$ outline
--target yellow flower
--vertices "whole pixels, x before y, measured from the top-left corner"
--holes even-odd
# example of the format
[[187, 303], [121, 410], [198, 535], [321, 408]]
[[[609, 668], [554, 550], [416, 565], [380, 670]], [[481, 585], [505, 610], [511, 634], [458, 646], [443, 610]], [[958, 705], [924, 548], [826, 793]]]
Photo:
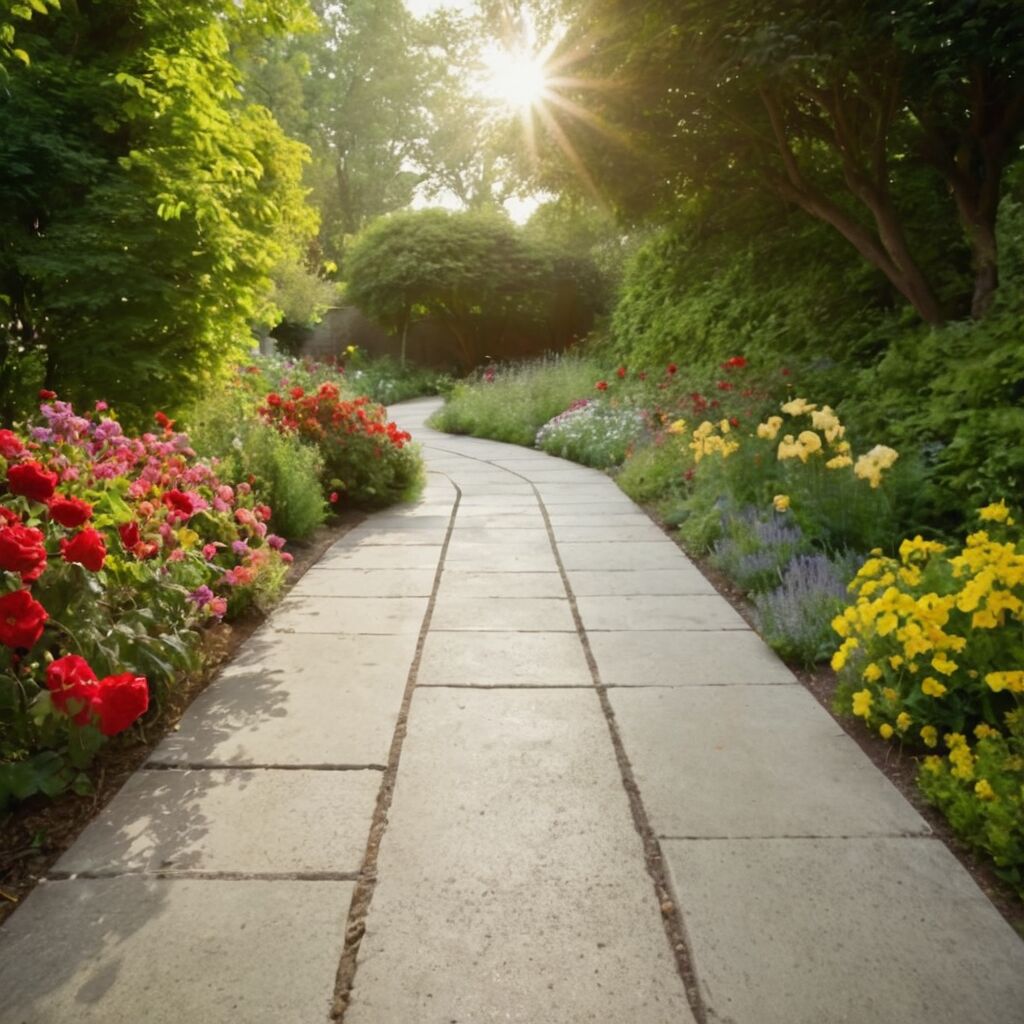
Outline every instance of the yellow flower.
[[845, 640], [837, 651], [833, 655], [830, 663], [833, 670], [839, 672], [845, 665], [851, 651], [859, 646], [859, 641], [854, 637], [850, 637]]
[[937, 698], [941, 698], [949, 690], [946, 686], [933, 677], [928, 676], [924, 679], [921, 685], [922, 692], [927, 695]]
[[774, 495], [773, 502], [774, 509], [779, 512], [784, 512], [790, 509], [790, 499], [788, 495], [782, 494]]
[[886, 612], [877, 619], [876, 626], [876, 630], [879, 636], [886, 636], [898, 627], [899, 620], [895, 613], [891, 612]]
[[778, 460], [784, 460], [803, 457], [804, 450], [802, 445], [797, 442], [791, 434], [787, 434], [779, 444], [777, 451], [777, 456]]
[[893, 449], [883, 445], [877, 445], [867, 453], [858, 458], [854, 467], [854, 473], [859, 478], [868, 480], [872, 489], [877, 489], [881, 482], [882, 471], [889, 469], [899, 457], [897, 452]]
[[889, 657], [889, 662], [891, 667], [898, 670], [904, 663], [904, 658], [900, 655], [893, 655]]
[[885, 723], [879, 727], [879, 732], [882, 738], [888, 740], [893, 736], [894, 732], [893, 728], [889, 723]]
[[685, 420], [679, 419], [670, 424], [667, 428], [667, 433], [675, 435], [685, 434], [687, 427]]
[[777, 416], [770, 416], [767, 421], [758, 425], [757, 430], [757, 436], [762, 439], [774, 440], [778, 433], [782, 425], [783, 421], [781, 417]]
[[936, 748], [938, 739], [936, 727], [930, 725], [926, 725], [921, 728], [919, 735], [927, 747], [932, 748]]
[[896, 724], [898, 729], [902, 732], [906, 731], [912, 723], [912, 718], [908, 713], [904, 711], [897, 716]]
[[978, 513], [980, 518], [985, 521], [1005, 523], [1008, 525], [1014, 525], [1014, 521], [1010, 514], [1004, 498], [997, 503], [992, 503], [980, 509]]
[[899, 696], [896, 690], [890, 687], [885, 687], [882, 692], [885, 699], [891, 702], [895, 702]]
[[995, 729], [985, 723], [981, 723], [975, 727], [974, 732], [975, 737], [979, 739], [984, 739], [992, 737], [997, 737], [1001, 734]]
[[852, 458], [848, 455], [844, 454], [840, 454], [828, 460], [825, 465], [829, 469], [839, 469], [844, 468], [853, 464]]
[[850, 624], [848, 619], [843, 615], [838, 615], [832, 619], [831, 626], [834, 632], [844, 638], [850, 636]]
[[867, 719], [870, 715], [873, 697], [869, 690], [864, 689], [853, 694], [852, 701], [852, 710], [854, 715], [860, 717]]
[[925, 758], [923, 766], [925, 770], [936, 775], [942, 773], [943, 764], [942, 759], [936, 755], [931, 755]]
[[903, 563], [908, 563], [920, 556], [920, 560], [926, 560], [930, 554], [941, 554], [946, 550], [946, 546], [938, 542], [925, 540], [920, 534], [911, 539], [905, 539], [901, 542], [899, 550], [900, 558]]
[[999, 671], [986, 674], [985, 681], [993, 692], [999, 692], [1006, 690], [1015, 693], [1024, 693], [1024, 670], [1014, 670], [1010, 671]]
[[982, 778], [976, 783], [974, 789], [975, 792], [981, 800], [990, 801], [997, 799], [995, 793], [987, 779]]
[[973, 779], [975, 759], [965, 741], [952, 747], [949, 754], [949, 759], [952, 765], [951, 773], [956, 777], [966, 781]]
[[877, 682], [883, 675], [881, 668], [876, 663], [872, 662], [867, 665], [862, 674], [862, 677], [868, 682]]
[[948, 676], [952, 675], [958, 667], [957, 663], [949, 659], [943, 654], [939, 653], [933, 658], [931, 664], [936, 671]]
[[806, 461], [807, 456], [815, 453], [821, 450], [822, 446], [822, 441], [820, 436], [814, 431], [806, 430], [800, 433], [797, 439], [803, 448], [805, 453], [802, 458], [802, 461]]
[[799, 416], [813, 411], [817, 408], [816, 404], [808, 403], [804, 398], [796, 398], [780, 406], [781, 410], [785, 413], [791, 416]]
[[727, 418], [723, 418], [719, 423], [719, 428], [722, 434], [726, 434], [730, 432], [731, 426]]

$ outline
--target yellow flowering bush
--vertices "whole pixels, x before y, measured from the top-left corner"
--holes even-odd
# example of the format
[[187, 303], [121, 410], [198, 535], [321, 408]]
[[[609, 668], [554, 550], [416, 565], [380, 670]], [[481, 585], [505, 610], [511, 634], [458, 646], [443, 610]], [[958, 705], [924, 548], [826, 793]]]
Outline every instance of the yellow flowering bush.
[[928, 753], [918, 783], [929, 799], [941, 808], [964, 839], [991, 854], [1002, 873], [1020, 888], [1024, 880], [1024, 537], [1004, 501], [980, 509], [983, 528], [969, 535], [959, 551], [919, 536], [902, 541], [896, 559], [873, 552], [849, 587], [856, 600], [832, 621], [841, 642], [831, 661], [840, 678], [839, 704], [881, 735]]

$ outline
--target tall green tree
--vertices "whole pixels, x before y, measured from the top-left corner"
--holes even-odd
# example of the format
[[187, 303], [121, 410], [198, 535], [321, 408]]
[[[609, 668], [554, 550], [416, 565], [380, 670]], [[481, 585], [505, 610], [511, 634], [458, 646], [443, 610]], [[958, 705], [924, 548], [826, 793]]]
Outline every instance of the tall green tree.
[[563, 62], [573, 70], [564, 91], [589, 117], [565, 119], [565, 134], [594, 176], [626, 210], [670, 209], [682, 197], [703, 190], [765, 190], [828, 225], [885, 277], [926, 322], [938, 323], [962, 310], [958, 289], [941, 284], [951, 259], [930, 241], [958, 234], [973, 267], [973, 281], [960, 291], [975, 317], [987, 312], [998, 283], [995, 218], [1008, 164], [1019, 158], [1024, 119], [1024, 6], [1012, 0], [960, 0], [898, 4], [875, 0], [596, 0], [571, 6], [584, 13], [562, 47]]
[[46, 386], [72, 398], [108, 397], [128, 406], [177, 405], [213, 377], [230, 358], [250, 344], [249, 322], [266, 314], [270, 269], [315, 229], [315, 216], [306, 205], [300, 180], [305, 148], [289, 140], [266, 108], [249, 100], [238, 64], [266, 35], [299, 29], [310, 22], [303, 0], [185, 0], [172, 5], [153, 0], [80, 0], [18, 29], [18, 41], [30, 55], [30, 64], [13, 67], [0, 97], [0, 293], [7, 308], [0, 359], [0, 386], [10, 413], [21, 368], [35, 356], [43, 365]]

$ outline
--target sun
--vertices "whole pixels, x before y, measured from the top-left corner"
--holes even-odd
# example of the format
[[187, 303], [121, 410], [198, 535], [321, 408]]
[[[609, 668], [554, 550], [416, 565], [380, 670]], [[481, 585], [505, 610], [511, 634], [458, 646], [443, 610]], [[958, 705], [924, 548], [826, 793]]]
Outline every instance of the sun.
[[494, 48], [484, 56], [480, 90], [487, 98], [518, 111], [527, 111], [536, 106], [544, 99], [548, 91], [549, 77], [546, 67], [546, 54], [533, 54], [523, 51], [516, 52], [503, 48]]

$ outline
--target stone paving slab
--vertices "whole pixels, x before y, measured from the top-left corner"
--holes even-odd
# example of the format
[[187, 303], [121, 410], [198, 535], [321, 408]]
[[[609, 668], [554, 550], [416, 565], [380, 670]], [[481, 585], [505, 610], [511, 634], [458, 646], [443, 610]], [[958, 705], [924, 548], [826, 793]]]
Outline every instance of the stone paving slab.
[[591, 543], [560, 542], [558, 548], [566, 570], [626, 570], [661, 569], [677, 567], [688, 568], [693, 565], [674, 544], [666, 539], [652, 542], [626, 542], [619, 544], [595, 545]]
[[192, 703], [176, 731], [169, 734], [155, 750], [151, 761], [163, 764], [271, 765], [385, 765], [417, 642], [417, 636], [318, 636], [262, 632], [254, 636], [226, 670]]
[[578, 638], [575, 634], [554, 632], [521, 633], [504, 631], [484, 632], [431, 632], [426, 637], [418, 675], [419, 686], [478, 686], [482, 687], [551, 686], [592, 686], [592, 679]]
[[437, 598], [478, 598], [495, 597], [518, 598], [565, 598], [565, 590], [561, 575], [555, 571], [545, 572], [511, 572], [507, 573], [466, 571], [446, 569], [441, 578]]
[[[806, 690], [797, 686], [708, 686], [665, 689], [614, 689], [608, 694], [655, 832], [661, 836], [686, 837], [856, 836], [931, 833], [925, 821]], [[780, 756], [779, 737], [799, 735], [800, 743], [787, 743], [784, 756]]]
[[507, 510], [518, 506], [530, 508], [537, 506], [537, 499], [532, 489], [527, 483], [523, 485], [500, 490], [490, 489], [486, 492], [478, 493], [463, 494], [460, 504], [460, 512], [462, 508], [482, 507], [500, 510]]
[[336, 569], [324, 570], [314, 567], [306, 572], [289, 594], [289, 598], [354, 597], [429, 597], [432, 593], [437, 570], [425, 569]]
[[620, 1024], [686, 1024], [693, 1020], [668, 946], [597, 698], [592, 692], [415, 691], [399, 777], [378, 865], [379, 880], [367, 921], [347, 1024], [485, 1024], [566, 1024], [588, 1021]]
[[628, 596], [679, 595], [701, 594], [719, 596], [710, 582], [694, 568], [679, 567], [674, 569], [632, 570], [607, 571], [601, 570], [579, 570], [567, 572], [570, 585], [576, 597], [621, 595]]
[[344, 937], [345, 919], [354, 886], [352, 882], [165, 880], [130, 876], [111, 879], [52, 881], [38, 887], [0, 932], [0, 1024], [309, 1024], [327, 1019]]
[[[388, 528], [383, 526], [368, 525], [356, 527], [345, 535], [346, 545], [350, 548], [363, 548], [369, 546], [423, 545], [430, 546], [439, 546], [443, 544], [450, 520], [443, 527], [435, 526], [428, 528], [419, 528], [409, 529], [400, 526]], [[429, 517], [431, 521], [436, 517]]]
[[409, 545], [398, 547], [365, 546], [359, 547], [347, 547], [342, 543], [331, 548], [318, 563], [318, 569], [324, 570], [336, 568], [347, 569], [436, 569], [440, 558], [441, 546]]
[[608, 527], [649, 526], [654, 525], [648, 516], [634, 507], [630, 508], [619, 506], [615, 511], [599, 512], [592, 511], [586, 506], [560, 506], [556, 511], [551, 505], [547, 504], [549, 519], [553, 527], [568, 526], [589, 526]]
[[553, 526], [553, 531], [557, 542], [586, 542], [606, 544], [633, 541], [656, 541], [665, 539], [663, 532], [651, 522], [646, 525], [622, 526], [599, 526], [581, 525], [571, 526], [563, 525]]
[[640, 630], [589, 633], [589, 642], [598, 666], [602, 682], [611, 686], [695, 686], [749, 684], [796, 684], [796, 677], [753, 631], [695, 631], [689, 632]]
[[537, 572], [556, 571], [557, 564], [549, 546], [504, 544], [500, 546], [468, 542], [460, 542], [454, 533], [446, 560], [446, 566], [451, 568], [498, 572], [521, 571]]
[[56, 872], [220, 872], [255, 874], [357, 873], [361, 867], [382, 777], [379, 771], [185, 770], [140, 771], [131, 777], [111, 802], [55, 866]]
[[472, 519], [457, 526], [457, 532], [452, 535], [449, 552], [474, 545], [487, 545], [498, 548], [525, 548], [529, 550], [546, 549], [549, 543], [548, 533], [541, 519], [536, 525], [528, 526], [524, 524], [512, 531], [505, 527], [480, 526]]
[[355, 527], [345, 537], [351, 536], [353, 532], [369, 530], [412, 532], [439, 532], [443, 535], [447, 529], [451, 520], [451, 505], [445, 507], [445, 511], [440, 514], [411, 515], [392, 511], [382, 512], [369, 517]]
[[982, 895], [969, 875], [939, 840], [926, 838], [851, 838], [666, 841], [663, 845], [693, 949], [696, 968], [711, 1020], [750, 1024], [1020, 1024], [1024, 1002], [1024, 944]]
[[584, 627], [587, 631], [616, 630], [652, 631], [661, 630], [750, 630], [749, 626], [725, 599], [717, 595], [696, 594], [692, 595], [624, 595], [579, 597], [577, 603]]
[[319, 597], [315, 601], [299, 596], [285, 599], [272, 614], [268, 622], [269, 627], [278, 632], [325, 634], [419, 634], [429, 601], [426, 597]]
[[575, 633], [576, 627], [567, 598], [461, 597], [452, 597], [439, 592], [431, 623], [431, 629], [441, 631], [463, 630], [548, 631], [560, 631]]
[[487, 510], [467, 509], [460, 508], [453, 529], [458, 533], [481, 529], [519, 532], [522, 528], [530, 531], [544, 529], [544, 520], [538, 507], [535, 511], [521, 508], [512, 512], [491, 512]]

